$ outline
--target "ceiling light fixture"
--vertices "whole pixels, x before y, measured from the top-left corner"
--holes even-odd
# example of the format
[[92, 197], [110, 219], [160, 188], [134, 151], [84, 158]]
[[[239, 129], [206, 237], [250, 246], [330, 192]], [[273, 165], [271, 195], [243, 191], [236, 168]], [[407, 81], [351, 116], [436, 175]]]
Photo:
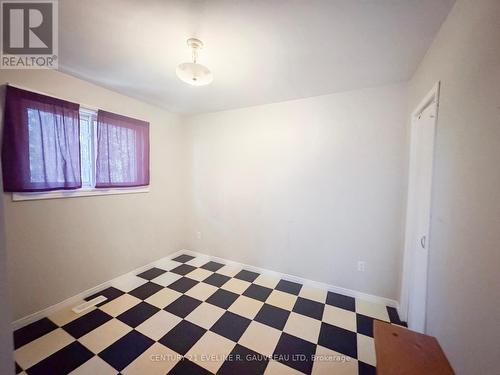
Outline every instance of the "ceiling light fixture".
[[192, 58], [193, 62], [187, 62], [179, 64], [176, 70], [177, 75], [182, 81], [195, 86], [201, 86], [210, 84], [213, 80], [213, 76], [210, 70], [205, 66], [201, 64], [197, 63], [198, 57], [198, 51], [203, 48], [203, 44], [201, 40], [195, 38], [191, 38], [186, 41], [188, 45], [192, 50]]

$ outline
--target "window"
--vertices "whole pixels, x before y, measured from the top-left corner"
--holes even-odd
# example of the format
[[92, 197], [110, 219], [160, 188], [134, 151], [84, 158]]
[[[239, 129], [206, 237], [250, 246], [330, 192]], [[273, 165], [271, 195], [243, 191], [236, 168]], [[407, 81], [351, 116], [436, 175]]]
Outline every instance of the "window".
[[[38, 161], [43, 158], [44, 148], [38, 146], [43, 143], [41, 127], [37, 123], [50, 121], [51, 113], [38, 110], [34, 108], [27, 108], [28, 116], [29, 152], [30, 180], [33, 183], [43, 183], [44, 179], [44, 173], [45, 173], [43, 164]], [[64, 182], [61, 177], [56, 175], [53, 179], [58, 182]]]
[[141, 121], [103, 111], [94, 111], [80, 107], [80, 152], [82, 188], [90, 189], [95, 188], [126, 188], [149, 185], [149, 124]]
[[96, 187], [101, 188], [126, 187], [131, 187], [149, 185], [149, 123], [105, 111], [99, 110], [97, 116]]
[[[129, 156], [136, 155], [141, 143], [136, 129], [105, 124], [107, 136], [102, 136], [101, 145], [105, 145], [104, 156], [104, 163], [109, 165], [111, 172], [108, 180], [101, 178], [101, 185], [96, 187], [97, 181], [97, 175], [98, 131], [98, 111], [81, 107], [79, 111], [80, 129], [80, 164], [81, 188], [66, 192], [58, 191], [35, 193], [14, 193], [13, 200], [20, 200], [43, 199], [65, 197], [147, 192], [149, 188], [143, 188], [137, 183], [139, 172], [139, 158]], [[30, 170], [30, 178], [34, 183], [43, 181], [44, 170], [37, 161], [43, 152], [40, 130], [36, 126], [38, 121], [37, 117], [48, 117], [50, 113], [38, 112], [28, 107], [29, 150]], [[113, 148], [116, 155], [108, 161], [108, 154], [113, 154]], [[55, 179], [59, 182], [65, 181], [61, 175]], [[145, 155], [145, 149], [140, 155]], [[110, 139], [112, 144], [107, 144]], [[149, 149], [147, 153], [149, 157]]]
[[95, 170], [96, 136], [97, 116], [96, 112], [82, 108], [80, 110], [80, 150], [81, 170], [82, 188], [95, 188]]
[[104, 111], [82, 108], [77, 104], [13, 87], [7, 86], [6, 98], [2, 160], [4, 180], [4, 192], [13, 192], [13, 200], [21, 200], [111, 194], [147, 192], [149, 183], [149, 123]]
[[[28, 116], [29, 159], [30, 171], [30, 181], [34, 183], [42, 183], [44, 180], [44, 174], [47, 172], [39, 160], [43, 159], [45, 153], [50, 156], [56, 154], [46, 149], [54, 147], [55, 141], [51, 139], [47, 141], [42, 140], [43, 127], [38, 126], [39, 121], [46, 124], [52, 113], [37, 110], [33, 108], [27, 108]], [[95, 142], [96, 116], [96, 112], [81, 107], [79, 112], [80, 124], [80, 171], [82, 188], [95, 188]], [[60, 175], [55, 175], [52, 179], [60, 183], [64, 183], [64, 176]], [[60, 117], [57, 122], [61, 122]]]
[[[49, 112], [33, 106], [27, 108], [28, 126], [30, 182], [34, 185], [43, 185], [48, 181], [61, 187], [66, 183], [68, 171], [67, 168], [62, 168], [58, 166], [65, 162], [67, 157], [71, 158], [72, 154], [71, 147], [66, 144], [74, 140], [74, 138], [63, 133], [73, 130], [77, 135], [77, 118], [71, 119], [72, 125], [70, 129], [66, 126], [61, 132], [62, 124], [68, 121], [68, 117], [61, 113]], [[78, 159], [69, 164], [76, 164], [71, 172], [77, 175], [73, 180], [78, 182]], [[73, 154], [74, 158], [77, 159], [78, 154]], [[77, 153], [78, 148], [74, 147]], [[78, 142], [74, 142], [76, 146]]]
[[11, 86], [7, 86], [4, 119], [2, 154], [2, 161], [4, 192], [37, 192], [57, 190], [73, 190], [81, 187], [79, 136], [79, 105], [74, 103], [16, 88]]

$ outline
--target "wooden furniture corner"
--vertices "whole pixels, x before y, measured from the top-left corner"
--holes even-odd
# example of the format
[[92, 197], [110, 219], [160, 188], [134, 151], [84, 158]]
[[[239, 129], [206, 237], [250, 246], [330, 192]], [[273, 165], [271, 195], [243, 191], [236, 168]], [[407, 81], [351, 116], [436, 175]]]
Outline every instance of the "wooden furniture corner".
[[415, 332], [403, 327], [376, 320], [374, 322], [374, 336], [376, 355], [377, 375], [443, 375], [454, 374], [453, 370], [438, 342], [434, 337]]

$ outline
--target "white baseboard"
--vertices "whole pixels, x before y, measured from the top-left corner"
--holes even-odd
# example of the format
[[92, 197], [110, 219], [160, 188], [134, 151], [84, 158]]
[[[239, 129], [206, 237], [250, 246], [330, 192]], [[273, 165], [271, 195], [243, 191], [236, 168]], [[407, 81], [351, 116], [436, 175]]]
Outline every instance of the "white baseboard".
[[122, 275], [91, 288], [81, 292], [76, 295], [71, 297], [56, 304], [48, 307], [12, 322], [12, 329], [16, 330], [52, 314], [59, 310], [73, 306], [79, 303], [85, 298], [109, 287], [118, 279], [130, 275], [136, 275], [152, 267], [161, 260], [174, 258], [186, 252], [181, 250], [180, 250], [160, 259], [142, 266]]
[[239, 262], [205, 254], [185, 249], [183, 253], [194, 256], [208, 256], [214, 260], [223, 263], [236, 265], [255, 272], [268, 275], [309, 286], [315, 288], [325, 290], [368, 301], [381, 304], [399, 309], [399, 302], [395, 300], [373, 295], [350, 289], [348, 289], [308, 279], [301, 277], [270, 270], [263, 268], [250, 265]]
[[242, 267], [248, 270], [302, 284], [315, 288], [329, 291], [360, 299], [393, 307], [399, 310], [399, 303], [394, 300], [369, 294], [324, 283], [307, 279], [300, 277], [245, 264], [239, 262], [205, 254], [189, 250], [180, 250], [167, 256], [133, 270], [125, 274], [119, 276], [111, 280], [89, 289], [56, 304], [17, 320], [12, 323], [13, 330], [16, 330], [43, 318], [48, 316], [61, 309], [75, 305], [88, 296], [96, 293], [109, 287], [117, 280], [122, 277], [130, 275], [136, 275], [154, 266], [158, 263], [165, 260], [174, 258], [182, 254], [207, 257], [218, 262]]

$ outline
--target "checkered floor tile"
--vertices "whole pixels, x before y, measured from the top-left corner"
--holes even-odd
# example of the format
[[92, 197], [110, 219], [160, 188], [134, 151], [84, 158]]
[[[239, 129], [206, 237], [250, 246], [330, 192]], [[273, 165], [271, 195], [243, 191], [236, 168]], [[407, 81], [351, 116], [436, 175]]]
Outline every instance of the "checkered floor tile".
[[156, 266], [137, 275], [120, 278], [113, 286], [87, 298], [91, 299], [102, 294], [108, 298], [105, 302], [80, 314], [74, 314], [68, 307], [14, 332], [16, 373], [37, 374], [186, 374], [334, 374], [375, 374], [375, 355], [373, 339], [373, 320], [378, 319], [402, 325], [395, 309], [331, 292], [315, 289], [290, 281], [277, 279], [233, 266], [219, 263], [204, 257], [182, 255], [172, 260], [159, 262]]

